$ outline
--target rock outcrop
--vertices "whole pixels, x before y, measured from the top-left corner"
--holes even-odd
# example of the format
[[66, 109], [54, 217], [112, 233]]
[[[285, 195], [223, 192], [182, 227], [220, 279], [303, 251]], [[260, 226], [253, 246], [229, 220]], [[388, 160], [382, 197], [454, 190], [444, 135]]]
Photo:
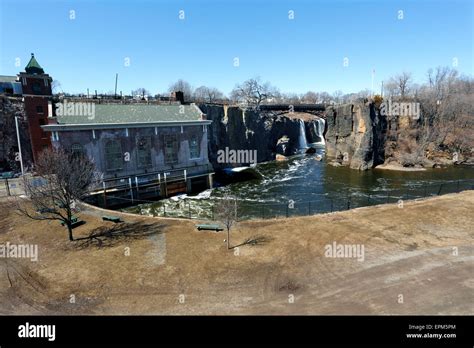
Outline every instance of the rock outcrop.
[[356, 104], [346, 104], [348, 105], [333, 106], [329, 107], [326, 111], [327, 130], [326, 135], [326, 152], [328, 157], [333, 158], [342, 165], [349, 165], [352, 169], [366, 170], [384, 162], [385, 132], [385, 122], [376, 111], [374, 105]]
[[[288, 112], [262, 111], [258, 112], [252, 109], [244, 109], [234, 106], [225, 106], [204, 104], [199, 106], [208, 119], [213, 121], [208, 131], [209, 143], [209, 158], [215, 169], [230, 165], [217, 162], [217, 151], [227, 148], [235, 150], [257, 150], [257, 161], [260, 162], [275, 160], [277, 154], [287, 156], [295, 154], [299, 151], [300, 122], [298, 118], [294, 118], [288, 117]], [[307, 125], [305, 122], [305, 131], [307, 134]], [[311, 135], [306, 134], [307, 137]]]
[[[209, 158], [215, 169], [229, 165], [216, 162], [217, 151], [226, 147], [236, 150], [257, 150], [257, 161], [262, 162], [276, 159], [276, 154], [285, 157], [301, 152], [302, 129], [308, 144], [316, 143], [320, 146], [325, 146], [329, 163], [336, 166], [346, 166], [359, 170], [366, 170], [385, 163], [404, 166], [432, 167], [442, 165], [474, 162], [474, 143], [470, 155], [457, 154], [453, 148], [440, 149], [431, 144], [421, 146], [417, 140], [423, 138], [424, 131], [419, 120], [405, 116], [395, 117], [387, 117], [375, 103], [361, 103], [329, 106], [321, 113], [296, 112], [292, 114], [286, 110], [266, 110], [256, 111], [252, 109], [245, 110], [235, 106], [200, 105], [201, 109], [213, 123], [209, 130]], [[457, 157], [452, 158], [453, 152]], [[304, 121], [304, 128], [300, 125]]]

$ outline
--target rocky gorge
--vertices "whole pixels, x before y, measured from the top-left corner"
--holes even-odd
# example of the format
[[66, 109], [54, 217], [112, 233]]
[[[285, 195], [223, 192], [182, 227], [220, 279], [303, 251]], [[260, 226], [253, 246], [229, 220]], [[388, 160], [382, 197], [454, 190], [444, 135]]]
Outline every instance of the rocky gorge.
[[[385, 115], [380, 105], [374, 102], [359, 103], [330, 106], [321, 109], [293, 110], [291, 106], [268, 109], [241, 108], [236, 106], [203, 104], [199, 106], [208, 119], [214, 121], [209, 128], [209, 156], [214, 168], [218, 169], [228, 165], [224, 163], [218, 163], [216, 154], [218, 150], [226, 147], [237, 150], [257, 150], [257, 162], [266, 162], [303, 152], [305, 147], [310, 147], [314, 144], [325, 147], [328, 161], [335, 166], [346, 166], [358, 170], [367, 170], [380, 165], [390, 165], [398, 169], [430, 167], [453, 164], [474, 164], [474, 138], [462, 149], [446, 142], [437, 145], [435, 141], [427, 141], [424, 132], [423, 124], [420, 119], [403, 115], [395, 117]], [[468, 127], [464, 133], [469, 135], [472, 130]], [[307, 143], [302, 145], [302, 138]]]

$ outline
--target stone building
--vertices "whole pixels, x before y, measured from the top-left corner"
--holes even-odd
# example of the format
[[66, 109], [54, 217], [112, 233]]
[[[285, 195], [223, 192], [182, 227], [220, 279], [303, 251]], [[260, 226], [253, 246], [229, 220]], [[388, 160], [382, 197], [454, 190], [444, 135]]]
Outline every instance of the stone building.
[[86, 155], [94, 161], [97, 171], [103, 175], [103, 187], [97, 188], [99, 194], [107, 195], [107, 201], [97, 203], [110, 206], [112, 192], [121, 192], [117, 197], [134, 200], [155, 194], [165, 197], [175, 193], [199, 190], [212, 186], [212, 168], [208, 159], [207, 127], [211, 123], [196, 105], [114, 104], [96, 104], [86, 100], [80, 103], [64, 101], [56, 105], [56, 116], [49, 119], [49, 124], [42, 126], [43, 130], [50, 133], [53, 147], [61, 147], [68, 150]]

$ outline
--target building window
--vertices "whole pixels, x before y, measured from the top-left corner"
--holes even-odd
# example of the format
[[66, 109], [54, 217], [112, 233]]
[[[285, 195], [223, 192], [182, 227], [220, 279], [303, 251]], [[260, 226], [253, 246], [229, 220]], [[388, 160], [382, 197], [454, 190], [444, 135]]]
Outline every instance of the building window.
[[137, 140], [137, 149], [138, 163], [138, 167], [141, 168], [148, 167], [152, 165], [151, 150], [151, 138], [149, 137], [138, 137]]
[[59, 133], [55, 131], [53, 131], [52, 134], [52, 141], [59, 141]]
[[178, 141], [176, 133], [171, 135], [165, 135], [164, 138], [165, 163], [170, 164], [177, 163], [178, 161]]
[[200, 148], [197, 135], [192, 135], [190, 140], [189, 143], [190, 158], [192, 159], [199, 158], [200, 156]]
[[84, 154], [84, 150], [82, 145], [78, 143], [73, 143], [71, 147], [71, 152], [74, 156], [75, 155], [79, 156]]
[[41, 86], [39, 82], [34, 82], [32, 88], [33, 92], [36, 93], [41, 93]]
[[48, 87], [48, 85], [49, 83], [47, 78], [44, 78], [44, 86]]
[[43, 106], [39, 105], [40, 106], [36, 106], [36, 109], [37, 113], [43, 114]]
[[114, 170], [118, 170], [122, 169], [123, 164], [122, 153], [122, 149], [120, 140], [112, 139], [106, 141], [105, 146], [106, 169], [110, 171]]

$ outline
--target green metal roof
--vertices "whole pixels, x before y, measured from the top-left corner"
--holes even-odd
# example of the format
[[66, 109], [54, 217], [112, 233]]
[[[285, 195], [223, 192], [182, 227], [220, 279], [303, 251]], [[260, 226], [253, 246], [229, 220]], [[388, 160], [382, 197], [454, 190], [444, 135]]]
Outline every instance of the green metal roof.
[[73, 102], [67, 101], [61, 103], [63, 111], [60, 116], [61, 110], [58, 103], [56, 106], [57, 124], [64, 125], [93, 124], [122, 124], [145, 123], [176, 122], [197, 121], [201, 119], [201, 112], [197, 106], [193, 105], [161, 105], [139, 104], [95, 104], [87, 102]]
[[29, 62], [25, 68], [25, 71], [28, 73], [44, 73], [44, 71], [35, 58], [33, 52], [31, 55], [31, 58]]
[[18, 82], [16, 81], [17, 77], [16, 76], [12, 76], [0, 75], [0, 82], [9, 82], [7, 83]]

